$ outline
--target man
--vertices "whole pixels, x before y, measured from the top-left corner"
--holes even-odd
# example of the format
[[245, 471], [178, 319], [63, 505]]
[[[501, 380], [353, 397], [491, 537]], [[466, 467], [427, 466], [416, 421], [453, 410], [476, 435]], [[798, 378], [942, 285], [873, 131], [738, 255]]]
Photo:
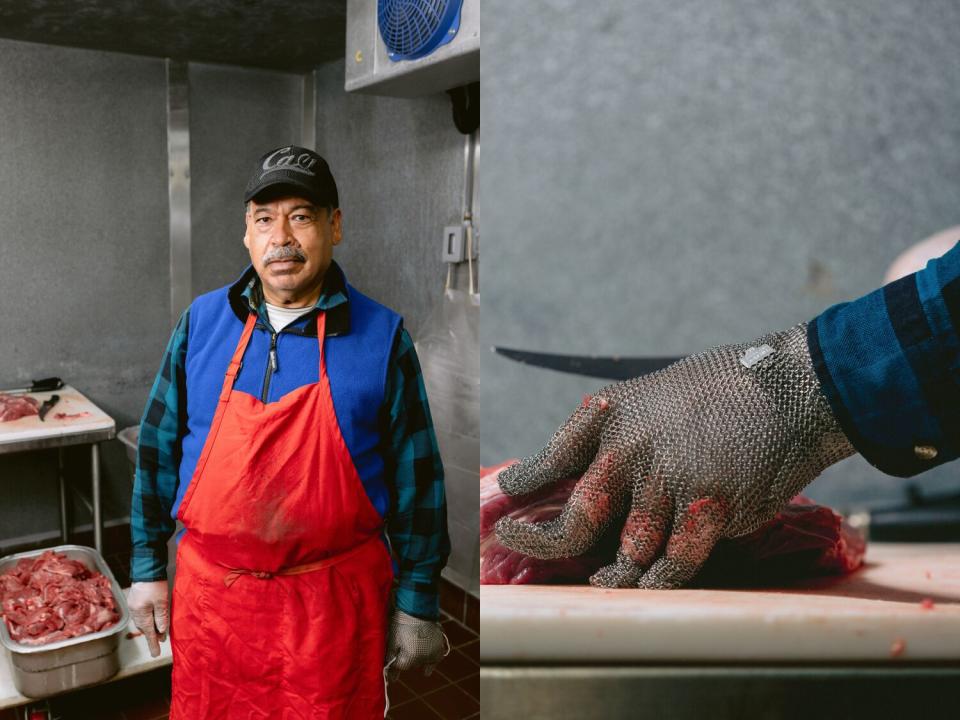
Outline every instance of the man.
[[829, 465], [858, 452], [884, 473], [909, 477], [960, 456], [960, 243], [951, 250], [914, 274], [906, 275], [857, 300], [832, 306], [808, 323], [743, 344], [722, 346], [684, 359], [655, 374], [607, 386], [582, 404], [542, 451], [502, 471], [498, 479], [505, 494], [521, 495], [568, 476], [582, 475], [561, 515], [545, 523], [524, 523], [505, 516], [497, 524], [497, 538], [510, 549], [543, 559], [577, 556], [587, 550], [616, 518], [624, 518], [617, 556], [590, 579], [595, 586], [612, 587], [675, 588], [692, 580], [719, 539], [746, 534], [759, 527]]
[[[437, 663], [444, 653], [445, 639], [438, 624], [438, 579], [449, 551], [442, 469], [416, 353], [399, 316], [351, 287], [331, 255], [342, 234], [337, 188], [326, 162], [310, 150], [288, 145], [262, 156], [246, 188], [245, 244], [252, 264], [235, 284], [196, 298], [176, 326], [144, 413], [131, 515], [133, 550], [129, 606], [155, 657], [167, 630], [166, 544], [178, 517], [186, 527], [179, 541], [170, 630], [174, 657], [171, 718], [303, 717], [360, 718], [384, 717], [384, 658], [394, 671]], [[389, 597], [394, 574], [389, 547], [397, 554], [396, 605], [388, 627]]]

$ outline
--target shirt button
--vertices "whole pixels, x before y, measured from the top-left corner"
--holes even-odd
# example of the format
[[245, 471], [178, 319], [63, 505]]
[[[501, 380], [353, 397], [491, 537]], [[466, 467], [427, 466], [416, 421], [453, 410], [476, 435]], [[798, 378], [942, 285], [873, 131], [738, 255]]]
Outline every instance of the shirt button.
[[938, 454], [937, 448], [927, 445], [916, 445], [914, 448], [914, 452], [917, 458], [928, 461], [934, 459]]

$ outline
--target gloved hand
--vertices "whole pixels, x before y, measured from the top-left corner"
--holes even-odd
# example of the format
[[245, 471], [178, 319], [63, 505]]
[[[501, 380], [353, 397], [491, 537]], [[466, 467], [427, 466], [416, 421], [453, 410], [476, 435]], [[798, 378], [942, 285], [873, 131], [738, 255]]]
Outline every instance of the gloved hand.
[[169, 623], [169, 602], [168, 584], [166, 580], [161, 581], [139, 582], [132, 583], [127, 598], [127, 603], [136, 626], [144, 635], [147, 641], [151, 656], [156, 658], [160, 653], [160, 643], [166, 640]]
[[399, 672], [424, 666], [424, 675], [430, 675], [437, 663], [450, 652], [449, 642], [438, 623], [417, 618], [396, 609], [392, 616], [388, 632], [386, 663], [389, 667], [389, 678], [394, 680]]
[[500, 472], [499, 485], [507, 495], [522, 495], [567, 477], [583, 474], [558, 518], [537, 524], [502, 517], [495, 528], [501, 544], [542, 560], [583, 554], [615, 518], [626, 516], [616, 560], [590, 577], [591, 584], [605, 587], [678, 588], [692, 579], [720, 538], [748, 534], [769, 520], [804, 487], [830, 465], [854, 453], [823, 395], [810, 360], [805, 324], [766, 336], [750, 344], [723, 346], [684, 359], [656, 373], [605, 387], [578, 408], [542, 451]]

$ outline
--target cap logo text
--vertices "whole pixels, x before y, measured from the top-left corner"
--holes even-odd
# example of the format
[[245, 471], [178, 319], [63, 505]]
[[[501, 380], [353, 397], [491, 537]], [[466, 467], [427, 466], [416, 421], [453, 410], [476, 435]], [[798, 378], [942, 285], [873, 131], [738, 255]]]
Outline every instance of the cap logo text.
[[316, 174], [313, 169], [317, 162], [317, 158], [308, 153], [295, 154], [290, 152], [291, 146], [276, 150], [263, 161], [263, 171], [261, 178], [271, 172], [282, 170], [289, 170], [313, 176]]

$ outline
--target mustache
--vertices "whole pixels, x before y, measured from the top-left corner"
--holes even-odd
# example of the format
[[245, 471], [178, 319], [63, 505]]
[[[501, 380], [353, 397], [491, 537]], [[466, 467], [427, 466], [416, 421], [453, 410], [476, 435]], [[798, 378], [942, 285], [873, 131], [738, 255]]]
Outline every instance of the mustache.
[[300, 262], [306, 262], [305, 254], [297, 248], [286, 246], [282, 246], [269, 251], [263, 256], [262, 261], [264, 265], [279, 261], [287, 261], [292, 260]]

